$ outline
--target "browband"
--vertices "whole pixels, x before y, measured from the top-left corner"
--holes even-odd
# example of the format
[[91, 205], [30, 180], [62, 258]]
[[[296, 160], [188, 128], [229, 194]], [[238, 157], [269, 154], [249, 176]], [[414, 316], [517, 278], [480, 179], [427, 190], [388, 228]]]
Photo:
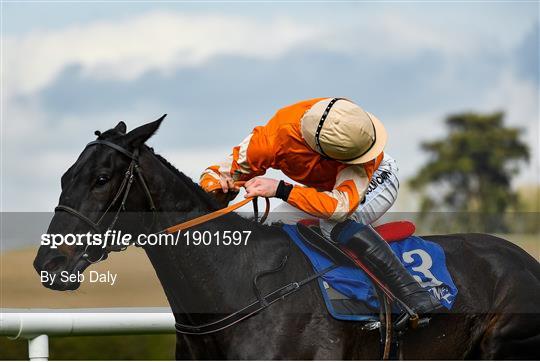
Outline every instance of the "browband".
[[86, 147], [93, 145], [100, 144], [102, 144], [112, 148], [116, 150], [125, 155], [133, 160], [137, 161], [139, 157], [135, 154], [128, 151], [124, 148], [116, 144], [109, 141], [103, 140], [97, 140], [89, 143], [88, 143]]

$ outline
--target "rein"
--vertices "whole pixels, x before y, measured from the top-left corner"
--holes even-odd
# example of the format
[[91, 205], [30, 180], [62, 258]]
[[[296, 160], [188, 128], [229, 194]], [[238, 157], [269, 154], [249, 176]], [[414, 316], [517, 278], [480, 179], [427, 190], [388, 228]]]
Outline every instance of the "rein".
[[[241, 309], [213, 322], [199, 325], [187, 325], [176, 322], [175, 327], [178, 333], [197, 335], [211, 334], [222, 330], [234, 325], [258, 313], [279, 301], [298, 291], [303, 286], [317, 279], [338, 266], [334, 264], [299, 281], [290, 283], [275, 290], [263, 296], [257, 284], [258, 279], [264, 276], [275, 273], [283, 269], [288, 259], [288, 253], [277, 268], [259, 273], [254, 277], [253, 285], [257, 300]], [[114, 143], [104, 140], [97, 140], [87, 144], [87, 147], [94, 145], [105, 145], [132, 159], [117, 192], [100, 218], [95, 222], [82, 213], [68, 206], [59, 204], [54, 211], [64, 211], [78, 218], [99, 233], [113, 228], [117, 222], [121, 212], [125, 210], [125, 204], [131, 190], [135, 174], [137, 174], [153, 214], [153, 224], [155, 220], [156, 208], [139, 164], [139, 149], [136, 149], [133, 153]], [[269, 213], [270, 205], [269, 199], [265, 197], [266, 207], [263, 216], [258, 220], [257, 197], [250, 197], [224, 208], [169, 227], [154, 234], [168, 233], [172, 234], [204, 223], [229, 213], [253, 201], [255, 220], [264, 223]], [[123, 251], [127, 246], [116, 248], [108, 246], [97, 259], [91, 259], [88, 250], [89, 244], [87, 244], [82, 257], [91, 264], [96, 263], [106, 258], [107, 254], [112, 251]], [[104, 218], [121, 198], [120, 204], [114, 215], [112, 222], [104, 229], [101, 224]]]
[[[100, 218], [95, 222], [83, 213], [68, 206], [59, 204], [54, 211], [64, 211], [80, 219], [93, 229], [96, 233], [102, 233], [113, 229], [117, 222], [121, 212], [125, 210], [125, 205], [133, 183], [135, 174], [137, 175], [148, 202], [153, 215], [152, 225], [155, 221], [156, 207], [142, 172], [139, 162], [139, 151], [138, 147], [133, 153], [125, 149], [125, 148], [107, 140], [98, 140], [88, 143], [85, 149], [93, 145], [102, 145], [107, 146], [121, 153], [132, 160], [119, 187], [114, 197]], [[255, 220], [264, 223], [268, 216], [270, 209], [270, 202], [268, 198], [265, 198], [266, 205], [264, 214], [259, 221], [258, 214], [257, 197], [250, 197], [224, 208], [169, 227], [155, 234], [167, 233], [170, 234], [199, 225], [229, 213], [243, 206], [252, 201], [255, 215]], [[82, 257], [92, 264], [103, 260], [108, 252], [125, 250], [128, 246], [121, 246], [117, 248], [110, 246], [96, 259], [91, 259], [88, 250], [89, 244], [87, 244]], [[116, 203], [121, 197], [121, 202], [115, 214], [111, 223], [105, 229], [101, 225], [102, 221]]]
[[[256, 206], [257, 198], [255, 197], [249, 197], [239, 202], [218, 210], [187, 221], [182, 223], [177, 224], [169, 227], [165, 229], [159, 233], [165, 232], [169, 234], [172, 234], [182, 230], [185, 230], [190, 228], [207, 222], [229, 213], [245, 205], [251, 201], [253, 201], [254, 205], [254, 209], [257, 210]], [[266, 203], [266, 207], [263, 216], [259, 221], [262, 225], [266, 219], [269, 213], [270, 203], [269, 198], [265, 198]], [[255, 210], [255, 219], [258, 219], [257, 212]]]

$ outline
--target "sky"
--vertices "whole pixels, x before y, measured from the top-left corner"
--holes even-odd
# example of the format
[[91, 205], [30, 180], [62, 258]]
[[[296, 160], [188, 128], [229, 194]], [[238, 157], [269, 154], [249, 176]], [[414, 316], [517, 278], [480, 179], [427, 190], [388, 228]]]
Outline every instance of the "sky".
[[104, 131], [124, 119], [130, 129], [168, 114], [156, 136], [148, 143], [190, 177], [196, 178], [205, 167], [221, 159], [256, 126], [264, 124], [279, 108], [307, 98], [343, 96], [353, 100], [383, 121], [389, 133], [388, 153], [397, 158], [402, 181], [414, 175], [427, 159], [419, 144], [444, 135], [444, 118], [450, 114], [466, 111], [489, 112], [505, 110], [507, 124], [524, 129], [523, 138], [531, 148], [533, 158], [517, 177], [516, 184], [540, 183], [539, 142], [539, 2], [413, 2], [310, 3], [290, 2], [95, 2], [3, 2], [2, 7], [2, 131], [2, 211], [51, 211], [59, 200], [61, 175], [72, 164], [96, 130]]

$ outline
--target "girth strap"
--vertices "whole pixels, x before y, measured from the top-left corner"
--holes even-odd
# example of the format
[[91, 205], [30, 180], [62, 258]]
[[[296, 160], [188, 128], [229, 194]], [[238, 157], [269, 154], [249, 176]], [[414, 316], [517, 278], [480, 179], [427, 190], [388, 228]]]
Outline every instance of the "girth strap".
[[236, 324], [258, 313], [267, 308], [274, 303], [285, 298], [290, 295], [298, 291], [303, 286], [313, 281], [337, 267], [337, 265], [332, 265], [298, 282], [291, 283], [273, 291], [262, 298], [235, 312], [219, 320], [205, 324], [197, 325], [187, 325], [179, 323], [175, 323], [176, 332], [184, 334], [201, 335], [214, 333], [220, 331]]

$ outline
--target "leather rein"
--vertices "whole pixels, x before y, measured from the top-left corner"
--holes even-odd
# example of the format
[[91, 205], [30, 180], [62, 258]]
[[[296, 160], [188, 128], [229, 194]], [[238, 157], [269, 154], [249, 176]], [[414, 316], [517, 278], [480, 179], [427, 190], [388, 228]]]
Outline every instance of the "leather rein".
[[[284, 268], [290, 254], [286, 254], [277, 268], [260, 272], [253, 278], [253, 286], [257, 299], [245, 307], [218, 320], [200, 325], [188, 325], [180, 323], [175, 324], [176, 331], [183, 334], [202, 335], [214, 333], [234, 325], [256, 314], [277, 302], [296, 292], [303, 286], [317, 279], [338, 266], [332, 265], [299, 281], [289, 283], [263, 296], [257, 283], [261, 277], [278, 272]], [[87, 144], [87, 147], [95, 145], [103, 145], [111, 148], [131, 159], [130, 163], [118, 190], [101, 217], [95, 222], [84, 214], [68, 206], [60, 204], [55, 208], [55, 212], [60, 211], [66, 212], [76, 217], [84, 222], [96, 232], [100, 233], [113, 229], [117, 222], [121, 212], [125, 210], [125, 204], [130, 193], [136, 175], [144, 192], [153, 215], [153, 224], [155, 221], [156, 207], [142, 172], [139, 162], [139, 148], [132, 153], [117, 144], [104, 140], [97, 140]], [[217, 218], [233, 211], [252, 201], [254, 206], [255, 219], [262, 223], [267, 219], [270, 206], [269, 199], [265, 198], [266, 208], [262, 218], [258, 220], [258, 211], [256, 198], [251, 197], [224, 208], [169, 227], [154, 234], [166, 233], [171, 234], [196, 226]], [[98, 259], [91, 259], [88, 250], [88, 243], [82, 257], [91, 264], [101, 261], [112, 251], [124, 251], [128, 246], [108, 246], [102, 252]], [[101, 225], [105, 217], [120, 199], [120, 203], [111, 222], [106, 228]]]
[[[76, 217], [86, 223], [91, 229], [97, 233], [102, 233], [113, 229], [117, 222], [121, 212], [125, 210], [125, 204], [129, 195], [136, 175], [140, 183], [153, 215], [152, 225], [154, 223], [157, 210], [141, 168], [139, 161], [139, 151], [138, 147], [133, 153], [121, 146], [106, 140], [97, 140], [88, 143], [85, 149], [94, 145], [103, 145], [111, 148], [131, 159], [130, 163], [122, 181], [115, 195], [99, 219], [95, 222], [81, 212], [69, 206], [60, 204], [55, 207], [55, 212], [60, 211], [66, 212]], [[166, 233], [170, 234], [193, 227], [214, 219], [231, 212], [239, 208], [252, 201], [255, 215], [255, 219], [263, 224], [269, 213], [270, 206], [269, 199], [265, 197], [266, 205], [265, 213], [259, 221], [258, 216], [258, 206], [255, 198], [251, 197], [227, 207], [169, 227], [155, 234]], [[108, 245], [98, 259], [91, 259], [88, 250], [89, 244], [87, 244], [82, 257], [92, 264], [102, 261], [110, 251], [124, 251], [128, 247], [123, 245], [116, 247], [112, 245]], [[119, 200], [121, 201], [115, 213], [111, 222], [107, 227], [103, 227], [102, 223], [105, 217]]]
[[[253, 288], [257, 299], [241, 309], [213, 322], [197, 325], [189, 325], [176, 322], [174, 327], [178, 333], [190, 335], [206, 335], [220, 331], [237, 324], [296, 292], [302, 287], [316, 280], [339, 266], [334, 257], [325, 251], [321, 251], [335, 262], [334, 264], [299, 281], [289, 283], [263, 296], [257, 283], [259, 279], [267, 275], [279, 272], [285, 267], [289, 256], [291, 242], [289, 238], [289, 249], [277, 268], [260, 272], [253, 277]], [[68, 206], [59, 204], [54, 211], [64, 211], [80, 219], [98, 233], [114, 229], [121, 212], [125, 210], [125, 205], [133, 184], [136, 175], [144, 192], [153, 216], [151, 225], [155, 224], [157, 210], [139, 163], [139, 148], [132, 152], [116, 144], [105, 140], [97, 140], [87, 144], [86, 148], [93, 145], [103, 145], [111, 148], [131, 159], [122, 181], [115, 195], [99, 219], [95, 222], [82, 213]], [[376, 292], [385, 303], [381, 303], [380, 322], [381, 343], [383, 347], [381, 357], [386, 360], [396, 352], [392, 347], [397, 345], [392, 330], [391, 316], [392, 312], [391, 302], [395, 297], [382, 285], [377, 285]], [[171, 234], [202, 224], [231, 212], [253, 201], [255, 220], [263, 224], [269, 213], [270, 204], [269, 199], [265, 198], [266, 208], [262, 217], [258, 221], [258, 207], [256, 198], [251, 197], [224, 208], [169, 227], [154, 234], [166, 233]], [[83, 253], [82, 257], [91, 264], [101, 261], [112, 251], [122, 251], [129, 247], [123, 245], [117, 246], [107, 245], [106, 249], [101, 248], [102, 252], [99, 258], [91, 259], [88, 250], [88, 243]], [[105, 217], [119, 200], [121, 200], [110, 224], [105, 228], [101, 225]], [[357, 265], [362, 269], [372, 277], [368, 269], [361, 265]], [[352, 255], [347, 255], [355, 263], [359, 261]], [[405, 304], [401, 303], [406, 309], [408, 314], [413, 313]], [[315, 248], [320, 250], [317, 246], [309, 242]], [[376, 282], [378, 278], [371, 278]]]

